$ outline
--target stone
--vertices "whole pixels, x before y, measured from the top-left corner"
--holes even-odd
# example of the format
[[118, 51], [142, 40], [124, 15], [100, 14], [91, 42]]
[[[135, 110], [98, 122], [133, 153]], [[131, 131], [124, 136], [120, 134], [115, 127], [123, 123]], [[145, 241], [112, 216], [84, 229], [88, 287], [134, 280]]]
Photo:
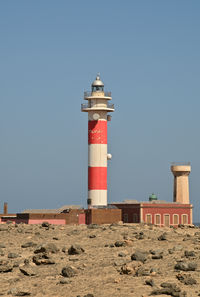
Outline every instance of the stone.
[[96, 238], [96, 236], [97, 235], [93, 234], [88, 237], [90, 238]]
[[46, 222], [44, 222], [40, 225], [43, 227], [48, 228], [50, 227], [50, 223]]
[[151, 287], [155, 286], [155, 283], [153, 279], [147, 279], [146, 281], [145, 279], [145, 284], [151, 286]]
[[27, 242], [23, 244], [22, 243], [21, 248], [35, 247], [37, 246], [37, 244], [33, 242]]
[[37, 273], [35, 267], [33, 267], [30, 265], [24, 265], [18, 268], [20, 269], [20, 270], [24, 275], [29, 276], [33, 276], [37, 275]]
[[42, 265], [42, 264], [44, 265], [55, 264], [55, 262], [49, 255], [44, 253], [45, 254], [40, 254], [33, 256], [33, 262], [37, 265]]
[[159, 249], [157, 250], [150, 250], [150, 252], [152, 255], [152, 259], [162, 259], [163, 257], [163, 251]]
[[142, 266], [140, 267], [139, 267], [136, 273], [136, 276], [140, 277], [141, 276], [149, 276], [150, 274], [150, 270], [147, 268]]
[[13, 270], [13, 266], [9, 264], [4, 264], [6, 265], [0, 265], [0, 273], [4, 273], [11, 272]]
[[57, 253], [59, 250], [55, 244], [53, 243], [45, 243], [40, 245], [39, 245], [34, 252], [35, 254], [40, 253]]
[[68, 254], [71, 255], [75, 255], [80, 254], [84, 252], [84, 250], [81, 246], [77, 245], [72, 245], [68, 250]]
[[125, 242], [123, 241], [116, 241], [115, 243], [115, 247], [122, 247], [126, 246]]
[[139, 261], [143, 263], [145, 263], [147, 259], [147, 253], [143, 251], [137, 250], [131, 255], [131, 260]]
[[135, 275], [136, 275], [136, 268], [138, 267], [135, 267], [129, 263], [130, 264], [125, 264], [121, 267], [120, 274]]
[[8, 258], [15, 259], [13, 258], [18, 258], [20, 256], [16, 253], [9, 253], [8, 256]]
[[197, 264], [193, 262], [188, 262], [188, 263], [183, 261], [179, 261], [175, 266], [174, 268], [177, 270], [188, 271], [195, 271], [197, 268]]
[[169, 283], [165, 282], [167, 283], [162, 283], [161, 286], [162, 288], [160, 289], [158, 288], [152, 291], [150, 295], [160, 295], [164, 294], [169, 295], [176, 297], [183, 297], [187, 296], [186, 292], [181, 292], [181, 289], [174, 283]]
[[126, 257], [126, 254], [123, 252], [121, 252], [117, 255], [120, 257]]
[[66, 279], [61, 279], [60, 282], [60, 284], [70, 284], [72, 282], [70, 280]]
[[63, 247], [62, 250], [63, 253], [66, 253], [66, 249], [67, 251], [66, 247]]
[[173, 247], [173, 250], [176, 251], [182, 251], [183, 250], [183, 246], [181, 245], [177, 245]]
[[168, 240], [167, 239], [167, 233], [165, 232], [159, 236], [158, 239], [160, 241]]
[[180, 274], [182, 273], [179, 274], [176, 276], [179, 281], [185, 285], [192, 285], [197, 284], [197, 282], [193, 277], [192, 278], [190, 274]]
[[4, 256], [5, 255], [2, 249], [0, 249], [0, 256]]
[[6, 248], [5, 244], [0, 243], [0, 249], [5, 248]]
[[84, 297], [94, 297], [94, 295], [90, 293], [83, 296]]
[[101, 227], [97, 224], [91, 224], [86, 227], [89, 229], [99, 229]]
[[13, 288], [8, 291], [8, 295], [11, 294], [13, 296], [29, 296], [32, 294], [27, 290], [18, 290], [17, 288]]
[[195, 257], [196, 256], [194, 251], [190, 251], [186, 250], [185, 251], [184, 253], [185, 257], [189, 258], [190, 257]]
[[67, 266], [63, 268], [62, 269], [62, 273], [61, 271], [62, 276], [70, 278], [75, 276], [76, 274], [76, 273], [75, 269], [71, 266]]
[[0, 231], [8, 231], [8, 226], [2, 224], [1, 226], [0, 224]]

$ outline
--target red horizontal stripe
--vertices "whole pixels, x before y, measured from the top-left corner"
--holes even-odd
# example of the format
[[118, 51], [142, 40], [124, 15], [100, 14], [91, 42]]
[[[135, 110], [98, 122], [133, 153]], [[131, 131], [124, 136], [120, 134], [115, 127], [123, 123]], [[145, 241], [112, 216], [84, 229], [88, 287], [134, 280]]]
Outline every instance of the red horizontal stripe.
[[88, 189], [91, 190], [106, 190], [107, 188], [107, 167], [88, 167]]
[[88, 124], [88, 143], [91, 144], [107, 144], [107, 121], [97, 120], [99, 121], [89, 121]]

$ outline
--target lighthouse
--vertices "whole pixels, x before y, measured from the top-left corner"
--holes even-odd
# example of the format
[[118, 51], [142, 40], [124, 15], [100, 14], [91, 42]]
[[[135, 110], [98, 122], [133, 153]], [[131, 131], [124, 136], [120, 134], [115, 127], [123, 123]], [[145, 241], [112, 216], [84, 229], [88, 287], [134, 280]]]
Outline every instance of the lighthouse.
[[87, 92], [84, 92], [84, 99], [87, 100], [87, 103], [81, 105], [81, 112], [88, 112], [88, 198], [87, 200], [88, 208], [99, 207], [107, 206], [107, 160], [111, 159], [113, 155], [108, 154], [107, 147], [107, 122], [111, 120], [110, 112], [114, 112], [114, 105], [109, 103], [112, 98], [111, 96], [111, 92], [104, 92], [104, 83], [101, 81], [99, 73], [91, 86], [91, 91]]

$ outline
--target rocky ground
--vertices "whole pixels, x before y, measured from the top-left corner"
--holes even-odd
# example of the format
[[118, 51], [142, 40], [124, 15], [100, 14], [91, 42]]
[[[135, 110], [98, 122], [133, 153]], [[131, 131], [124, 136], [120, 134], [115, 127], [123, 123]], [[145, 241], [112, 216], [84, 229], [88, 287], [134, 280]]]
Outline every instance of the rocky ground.
[[191, 227], [167, 228], [137, 224], [124, 224], [77, 226], [58, 226], [45, 223], [41, 225], [29, 225], [21, 224], [17, 225], [7, 224], [0, 224], [0, 296], [33, 296], [104, 297], [122, 297], [133, 296], [137, 297], [156, 296], [174, 296], [181, 297], [200, 296], [200, 229]]

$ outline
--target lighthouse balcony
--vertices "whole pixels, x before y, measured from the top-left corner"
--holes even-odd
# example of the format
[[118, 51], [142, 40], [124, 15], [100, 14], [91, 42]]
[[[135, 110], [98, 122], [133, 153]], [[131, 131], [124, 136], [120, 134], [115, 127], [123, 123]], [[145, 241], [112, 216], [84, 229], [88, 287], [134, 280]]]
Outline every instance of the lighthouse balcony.
[[85, 103], [81, 104], [81, 111], [85, 112], [98, 110], [100, 111], [104, 111], [113, 112], [114, 110], [114, 104], [110, 104], [108, 103], [105, 105], [104, 103], [101, 107], [101, 105], [93, 105], [93, 107], [90, 103], [89, 101], [89, 103]]
[[84, 94], [84, 99], [87, 100], [94, 99], [94, 98], [111, 100], [112, 99], [111, 94], [111, 92], [97, 92], [85, 91]]

